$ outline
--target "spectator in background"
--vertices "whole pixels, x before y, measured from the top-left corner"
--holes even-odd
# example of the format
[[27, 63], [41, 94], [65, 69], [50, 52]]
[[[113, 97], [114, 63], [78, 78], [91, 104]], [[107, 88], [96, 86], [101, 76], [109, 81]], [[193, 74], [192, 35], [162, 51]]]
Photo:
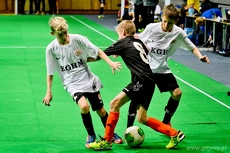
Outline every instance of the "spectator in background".
[[145, 24], [145, 26], [149, 24], [149, 23], [153, 23], [154, 21], [154, 14], [156, 7], [159, 2], [159, 0], [143, 0], [144, 11], [145, 11], [142, 17], [143, 20]]
[[[36, 15], [40, 14], [40, 11], [42, 15], [44, 15], [45, 11], [45, 0], [37, 0], [37, 10]], [[42, 9], [40, 10], [41, 2], [42, 4]]]
[[99, 0], [100, 4], [100, 9], [98, 17], [99, 19], [103, 19], [104, 17], [104, 12], [105, 0]]
[[161, 8], [159, 4], [157, 4], [156, 7], [154, 14], [154, 20], [158, 21], [162, 20], [160, 19], [161, 17]]
[[49, 7], [50, 9], [49, 14], [57, 14], [57, 0], [50, 0], [48, 1], [49, 3]]
[[[206, 27], [204, 27], [205, 25], [205, 20], [208, 19], [213, 19], [222, 18], [222, 14], [220, 9], [218, 8], [211, 8], [213, 9], [206, 10], [206, 11], [202, 13], [200, 17], [197, 17], [195, 21], [198, 28], [198, 31], [196, 32], [204, 33], [204, 29], [206, 28], [208, 37], [208, 39], [207, 43], [202, 46], [205, 47], [206, 47], [211, 45], [213, 40], [212, 35], [213, 25], [212, 27], [212, 22], [208, 22], [206, 23]], [[222, 32], [221, 27], [217, 27], [216, 30], [217, 30], [217, 34], [219, 34], [219, 37], [218, 35], [217, 37], [217, 41], [218, 39], [218, 36], [220, 39], [221, 36], [220, 36]], [[217, 42], [221, 43], [219, 42], [223, 39], [218, 40]], [[216, 26], [222, 26], [220, 25], [216, 24], [218, 25]]]
[[185, 11], [188, 11], [190, 9], [194, 10], [194, 13], [198, 13], [199, 12], [200, 2], [199, 0], [187, 0], [187, 4], [184, 8]]
[[205, 12], [205, 11], [215, 7], [213, 2], [212, 2], [209, 0], [202, 0], [200, 10], [200, 15]]
[[21, 12], [20, 13], [24, 15], [25, 15], [25, 4], [26, 0], [21, 0], [19, 1], [20, 3], [20, 10]]
[[[187, 15], [187, 13], [191, 16], [199, 12], [200, 2], [199, 0], [188, 0], [187, 3], [187, 4], [184, 8], [184, 9]], [[193, 22], [194, 22], [193, 19], [189, 18], [187, 18], [187, 22], [186, 23], [188, 28], [192, 28]]]
[[182, 28], [182, 29], [186, 28], [184, 27], [185, 25], [186, 11], [185, 12], [184, 5], [183, 5], [179, 8], [180, 12], [180, 15], [178, 20], [176, 24], [176, 25]]
[[116, 19], [118, 20], [118, 25], [121, 21], [126, 20], [134, 20], [134, 13], [132, 3], [129, 3], [129, 0], [125, 0], [125, 4], [123, 14], [120, 18]]
[[227, 18], [230, 19], [230, 10], [227, 10]]
[[35, 5], [35, 12], [39, 11], [37, 9], [37, 0], [30, 0], [29, 9], [30, 14], [33, 14], [33, 8]]
[[143, 23], [142, 20], [143, 22], [142, 17], [144, 12], [143, 9], [143, 0], [133, 0], [134, 8], [134, 23], [136, 28], [136, 32], [138, 32], [138, 30], [143, 31], [145, 27], [142, 23]]

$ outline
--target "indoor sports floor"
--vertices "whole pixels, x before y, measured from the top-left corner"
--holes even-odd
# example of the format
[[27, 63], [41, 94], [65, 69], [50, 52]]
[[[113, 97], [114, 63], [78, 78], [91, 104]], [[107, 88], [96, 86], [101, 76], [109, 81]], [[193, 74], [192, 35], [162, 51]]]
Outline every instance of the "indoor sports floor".
[[[45, 48], [54, 38], [50, 33], [48, 22], [50, 16], [35, 16], [31, 15], [19, 16], [13, 16], [2, 15], [0, 19], [0, 100], [0, 153], [89, 153], [94, 151], [85, 148], [86, 132], [83, 126], [78, 106], [73, 101], [69, 95], [63, 88], [60, 81], [59, 76], [55, 74], [52, 90], [53, 92], [53, 99], [49, 108], [42, 104], [42, 100], [46, 92]], [[193, 153], [207, 152], [208, 153], [230, 153], [230, 99], [224, 93], [230, 89], [227, 86], [210, 78], [175, 61], [169, 59], [169, 65], [176, 76], [183, 93], [182, 99], [178, 109], [172, 120], [172, 126], [177, 129], [181, 130], [186, 134], [186, 138], [174, 149], [170, 150], [165, 149], [165, 145], [169, 142], [169, 138], [161, 134], [156, 132], [145, 126], [135, 122], [135, 125], [142, 127], [146, 135], [145, 141], [140, 148], [136, 149], [129, 148], [125, 143], [121, 145], [114, 144], [113, 149], [106, 151], [99, 151], [102, 153], [106, 152], [111, 153], [170, 153], [174, 152]], [[69, 24], [69, 33], [76, 33], [84, 35], [98, 47], [104, 49], [117, 40], [117, 35], [114, 31], [94, 22], [80, 15], [64, 15]], [[106, 109], [109, 111], [109, 101], [126, 86], [130, 80], [130, 75], [128, 70], [121, 59], [119, 58], [114, 61], [121, 61], [123, 64], [122, 70], [114, 75], [112, 74], [109, 66], [103, 61], [89, 63], [91, 69], [101, 80], [104, 86], [101, 92]], [[148, 115], [162, 120], [164, 113], [164, 107], [169, 97], [169, 93], [159, 93], [157, 87], [148, 112]], [[115, 131], [122, 137], [126, 127], [126, 120], [128, 103], [120, 111], [121, 115]], [[91, 112], [93, 119], [96, 133], [103, 136], [104, 130], [99, 118], [95, 112]]]

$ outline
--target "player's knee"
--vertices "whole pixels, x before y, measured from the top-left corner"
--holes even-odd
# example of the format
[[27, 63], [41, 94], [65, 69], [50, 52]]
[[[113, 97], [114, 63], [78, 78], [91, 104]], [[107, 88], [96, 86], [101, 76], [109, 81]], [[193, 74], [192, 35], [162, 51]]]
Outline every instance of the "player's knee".
[[84, 114], [89, 112], [90, 108], [90, 106], [86, 104], [86, 105], [81, 106], [81, 112]]
[[115, 99], [111, 101], [110, 104], [110, 110], [113, 111], [119, 111], [119, 99]]
[[137, 118], [138, 122], [145, 125], [147, 122], [147, 117], [143, 116], [138, 116]]
[[182, 95], [182, 91], [178, 88], [175, 90], [174, 90], [172, 95], [173, 99], [178, 100], [180, 99]]

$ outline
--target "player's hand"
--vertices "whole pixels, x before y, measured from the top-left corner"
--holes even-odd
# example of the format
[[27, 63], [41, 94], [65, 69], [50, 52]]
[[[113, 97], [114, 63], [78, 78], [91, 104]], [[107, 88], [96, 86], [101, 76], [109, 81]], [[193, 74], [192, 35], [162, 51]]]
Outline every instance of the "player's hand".
[[205, 55], [201, 57], [200, 60], [200, 61], [205, 62], [208, 64], [210, 63], [209, 58]]
[[115, 75], [115, 70], [117, 70], [119, 72], [122, 67], [121, 68], [121, 63], [119, 62], [112, 62], [111, 67], [113, 75], [114, 73]]
[[52, 99], [52, 94], [51, 93], [47, 93], [42, 101], [43, 104], [45, 104], [45, 106], [50, 106], [50, 103]]

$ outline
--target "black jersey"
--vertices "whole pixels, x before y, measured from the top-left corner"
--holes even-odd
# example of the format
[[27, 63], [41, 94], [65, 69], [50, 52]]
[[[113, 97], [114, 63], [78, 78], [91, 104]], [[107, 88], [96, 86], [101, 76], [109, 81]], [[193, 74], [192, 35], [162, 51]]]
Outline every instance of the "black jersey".
[[141, 40], [137, 39], [136, 40], [133, 36], [129, 36], [119, 40], [115, 43], [109, 47], [104, 51], [106, 55], [110, 56], [111, 55], [117, 55], [121, 56], [121, 57], [131, 72], [132, 78], [132, 79], [136, 78], [143, 81], [154, 81], [153, 73], [152, 72], [150, 68], [148, 58], [147, 59], [148, 50]]

